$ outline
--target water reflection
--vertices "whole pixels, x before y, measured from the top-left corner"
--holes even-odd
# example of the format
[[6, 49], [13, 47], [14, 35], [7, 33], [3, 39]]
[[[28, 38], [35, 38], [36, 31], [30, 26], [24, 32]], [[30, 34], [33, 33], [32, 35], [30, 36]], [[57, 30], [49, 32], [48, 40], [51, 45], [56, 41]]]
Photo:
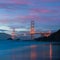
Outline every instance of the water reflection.
[[[60, 56], [59, 52], [60, 48], [59, 50], [60, 45], [52, 45], [51, 43], [49, 44], [38, 45], [34, 45], [34, 47], [31, 47], [31, 60], [59, 60], [60, 59], [59, 54]], [[55, 48], [54, 49], [54, 47], [55, 47]], [[58, 54], [57, 55], [57, 53], [58, 53]], [[54, 56], [54, 54], [55, 54], [55, 55]]]
[[36, 59], [37, 55], [37, 52], [36, 51], [37, 45], [33, 45], [32, 47], [31, 45], [31, 60], [38, 60]]
[[31, 57], [32, 55], [31, 59], [34, 60], [50, 60], [51, 58], [51, 45], [49, 46], [50, 45], [46, 45], [42, 44], [44, 45], [37, 45], [34, 49], [33, 47], [31, 48], [32, 50], [31, 49], [32, 54]]
[[59, 55], [60, 57], [59, 51], [60, 53], [60, 45], [53, 45], [50, 43], [48, 44], [37, 44], [26, 46], [22, 48], [21, 47], [14, 49], [9, 50], [7, 51], [3, 51], [8, 53], [4, 55], [2, 55], [0, 56], [0, 60], [59, 60], [60, 59]]
[[50, 42], [50, 60], [52, 60], [52, 44]]

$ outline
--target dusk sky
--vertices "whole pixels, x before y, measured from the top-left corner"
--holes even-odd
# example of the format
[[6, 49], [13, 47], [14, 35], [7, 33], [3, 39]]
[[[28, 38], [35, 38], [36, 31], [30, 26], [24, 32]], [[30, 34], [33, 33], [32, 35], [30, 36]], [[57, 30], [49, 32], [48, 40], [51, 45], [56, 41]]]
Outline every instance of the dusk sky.
[[30, 24], [31, 20], [34, 20], [35, 22], [35, 26], [36, 30], [43, 30], [41, 31], [46, 30], [56, 30], [60, 29], [60, 0], [0, 0], [0, 29], [5, 30], [9, 30], [14, 27], [17, 29], [19, 29], [21, 31], [28, 31], [30, 28]]

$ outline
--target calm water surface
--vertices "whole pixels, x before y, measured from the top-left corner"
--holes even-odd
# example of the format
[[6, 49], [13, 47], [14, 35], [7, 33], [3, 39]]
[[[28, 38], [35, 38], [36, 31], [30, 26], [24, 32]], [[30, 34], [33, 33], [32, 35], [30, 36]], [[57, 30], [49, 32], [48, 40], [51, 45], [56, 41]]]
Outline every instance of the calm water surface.
[[60, 60], [60, 44], [55, 42], [54, 43], [46, 42], [41, 42], [27, 41], [9, 41], [3, 40], [1, 41], [0, 42], [0, 60]]

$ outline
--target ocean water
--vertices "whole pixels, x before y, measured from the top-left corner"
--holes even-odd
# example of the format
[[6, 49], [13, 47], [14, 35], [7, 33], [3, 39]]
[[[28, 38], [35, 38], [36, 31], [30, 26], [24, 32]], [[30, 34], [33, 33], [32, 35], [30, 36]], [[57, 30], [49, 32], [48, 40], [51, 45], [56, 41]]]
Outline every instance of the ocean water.
[[0, 60], [60, 60], [60, 43], [56, 42], [51, 42], [53, 43], [49, 42], [43, 42], [29, 41], [19, 41], [5, 40], [0, 40]]

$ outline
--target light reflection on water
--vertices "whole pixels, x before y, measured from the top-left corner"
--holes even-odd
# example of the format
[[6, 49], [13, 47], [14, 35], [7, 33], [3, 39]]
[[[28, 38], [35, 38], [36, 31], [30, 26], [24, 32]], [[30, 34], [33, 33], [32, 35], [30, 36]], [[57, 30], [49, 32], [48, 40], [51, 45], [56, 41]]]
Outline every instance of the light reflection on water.
[[[3, 49], [3, 52], [7, 53], [7, 54], [0, 56], [0, 60], [59, 60], [60, 58], [60, 53], [59, 55], [60, 49], [60, 45], [56, 44], [47, 43], [49, 44], [44, 43], [42, 44], [35, 44], [31, 45], [33, 44], [25, 46], [16, 48], [17, 49], [13, 49], [13, 48], [9, 50], [9, 49], [4, 51]], [[36, 41], [36, 43], [37, 43], [37, 42]]]

